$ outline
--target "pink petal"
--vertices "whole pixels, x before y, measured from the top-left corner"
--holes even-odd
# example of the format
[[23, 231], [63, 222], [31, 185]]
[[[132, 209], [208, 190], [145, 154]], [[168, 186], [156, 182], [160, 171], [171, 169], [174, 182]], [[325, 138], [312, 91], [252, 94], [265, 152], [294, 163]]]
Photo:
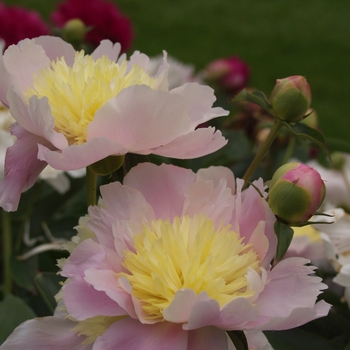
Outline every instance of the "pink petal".
[[75, 333], [70, 330], [77, 324], [65, 318], [57, 317], [44, 317], [29, 320], [23, 323], [14, 330], [14, 331], [0, 347], [3, 350], [19, 349], [34, 350], [61, 350], [65, 349], [74, 350], [87, 350], [92, 349], [93, 344], [85, 345], [81, 344], [85, 340], [85, 336], [79, 336]]
[[256, 308], [245, 298], [238, 298], [221, 308], [217, 301], [213, 299], [202, 301], [198, 301], [192, 308], [190, 317], [187, 324], [184, 325], [184, 329], [191, 330], [211, 325], [223, 329], [237, 330], [238, 329], [245, 329], [245, 326], [248, 322], [256, 319], [258, 315]]
[[0, 91], [0, 101], [8, 108], [7, 92], [10, 86], [14, 86], [16, 84], [16, 80], [7, 70], [5, 66], [3, 61], [3, 57], [1, 55], [0, 60], [0, 74], [1, 78]]
[[141, 323], [137, 320], [126, 318], [112, 324], [101, 336], [97, 338], [94, 344], [94, 350], [113, 350], [117, 349], [138, 350], [190, 350], [187, 345], [188, 339], [188, 332], [182, 330], [181, 325], [173, 324], [166, 322], [161, 322], [150, 325]]
[[73, 66], [75, 56], [76, 52], [72, 45], [66, 42], [59, 37], [49, 36], [43, 36], [33, 39], [37, 45], [40, 45], [45, 51], [46, 56], [48, 57], [50, 61], [55, 61], [63, 56], [68, 66]]
[[81, 278], [76, 277], [76, 278], [68, 280], [68, 282], [62, 287], [64, 303], [69, 314], [77, 320], [82, 320], [97, 316], [118, 316], [125, 315], [125, 310], [119, 306], [116, 302], [107, 296], [103, 291], [99, 291]]
[[142, 163], [131, 169], [124, 179], [124, 185], [134, 188], [141, 192], [146, 200], [152, 207], [157, 218], [173, 220], [175, 216], [180, 216], [182, 212], [185, 199], [184, 193], [187, 187], [195, 181], [195, 174], [190, 170], [170, 165], [163, 164], [159, 166], [149, 163]]
[[110, 155], [122, 155], [128, 153], [124, 146], [114, 143], [103, 137], [99, 137], [93, 139], [88, 142], [81, 145], [73, 145], [63, 149], [62, 151], [52, 151], [45, 147], [40, 145], [39, 146], [38, 159], [44, 160], [54, 168], [61, 170], [77, 170], [88, 166]]
[[35, 95], [30, 98], [28, 108], [19, 95], [11, 88], [8, 92], [7, 97], [8, 98], [10, 111], [12, 115], [21, 126], [31, 133], [44, 138], [57, 148], [61, 149], [68, 146], [68, 142], [63, 134], [57, 133], [54, 129], [54, 120], [51, 114], [51, 110], [46, 97], [39, 99]]
[[108, 297], [116, 303], [124, 310], [124, 314], [128, 313], [131, 317], [136, 318], [136, 314], [134, 308], [133, 302], [132, 301], [131, 292], [127, 292], [124, 288], [120, 287], [120, 280], [114, 271], [108, 270], [103, 271], [94, 269], [88, 269], [85, 274], [85, 280], [98, 291], [104, 292]]
[[109, 40], [102, 40], [99, 46], [95, 49], [91, 55], [94, 60], [96, 60], [102, 57], [103, 56], [107, 56], [111, 61], [115, 61], [117, 60], [120, 53], [121, 47], [120, 43], [116, 43], [114, 44]]
[[[265, 327], [259, 329], [269, 329], [264, 326], [259, 325], [284, 323], [281, 321], [285, 318], [290, 326], [289, 328], [296, 327], [313, 319], [324, 316], [328, 313], [329, 305], [315, 304], [317, 297], [327, 286], [321, 282], [321, 278], [309, 275], [313, 273], [315, 267], [303, 265], [309, 261], [302, 258], [287, 258], [278, 263], [272, 270], [268, 272], [266, 285], [256, 301], [257, 306], [260, 316], [258, 320], [252, 324], [261, 327]], [[302, 311], [294, 311], [297, 310], [303, 310], [306, 319], [303, 322]], [[293, 322], [298, 323], [293, 326]]]
[[17, 124], [12, 125], [12, 132], [17, 138], [15, 144], [7, 149], [5, 163], [5, 177], [0, 186], [0, 204], [3, 209], [7, 211], [13, 211], [17, 210], [21, 193], [33, 186], [37, 178], [43, 169], [46, 167], [47, 163], [39, 160], [37, 157], [38, 147], [38, 143], [48, 143], [41, 138], [30, 133]]
[[197, 173], [197, 177], [198, 179], [207, 180], [213, 181], [214, 185], [218, 186], [221, 181], [225, 181], [225, 185], [231, 189], [232, 194], [236, 193], [235, 192], [235, 179], [234, 175], [230, 169], [222, 166], [211, 166], [211, 167], [203, 169], [199, 169]]
[[227, 141], [222, 135], [220, 131], [214, 132], [215, 128], [209, 127], [207, 128], [200, 128], [190, 132], [188, 134], [180, 136], [164, 145], [144, 152], [141, 154], [146, 154], [151, 153], [167, 157], [182, 159], [188, 159], [200, 157], [214, 152], [226, 145]]
[[192, 131], [200, 124], [217, 117], [222, 116], [227, 116], [230, 112], [218, 107], [212, 108], [213, 103], [215, 102], [216, 98], [214, 94], [214, 90], [208, 86], [197, 84], [199, 83], [187, 83], [179, 87], [175, 88], [170, 91], [171, 94], [178, 94], [184, 97], [188, 102], [187, 112], [191, 120]]
[[[6, 69], [12, 76], [11, 80], [15, 90], [19, 93], [23, 93], [29, 88], [33, 86], [34, 74], [40, 71], [44, 67], [50, 66], [50, 61], [42, 47], [36, 45], [34, 40], [26, 39], [21, 41], [16, 45], [11, 45], [5, 52], [3, 56], [3, 62]], [[6, 91], [9, 87], [11, 86], [7, 86]]]
[[229, 339], [228, 338], [225, 331], [214, 327], [204, 327], [199, 329], [193, 330], [188, 332], [188, 350], [196, 349], [205, 350], [229, 350], [228, 343]]
[[156, 91], [145, 85], [135, 85], [124, 89], [97, 111], [94, 120], [88, 125], [87, 132], [87, 140], [97, 137], [102, 136], [112, 141], [125, 146], [129, 152], [145, 154], [144, 150], [160, 147], [172, 140], [179, 135], [189, 132], [189, 125], [190, 121], [185, 111], [186, 105], [186, 100], [180, 96], [176, 95], [172, 95], [167, 92], [161, 91]]

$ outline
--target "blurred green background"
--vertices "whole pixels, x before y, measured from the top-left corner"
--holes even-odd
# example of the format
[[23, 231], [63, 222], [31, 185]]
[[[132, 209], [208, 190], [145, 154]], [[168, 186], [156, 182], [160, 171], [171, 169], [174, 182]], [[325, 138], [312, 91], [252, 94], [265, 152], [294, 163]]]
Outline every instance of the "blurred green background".
[[[311, 86], [313, 94], [312, 107], [318, 112], [321, 128], [326, 136], [337, 137], [350, 141], [349, 133], [350, 127], [350, 90], [348, 84], [350, 77], [349, 61], [350, 57], [350, 1], [331, 0], [295, 0], [291, 1], [281, 0], [156, 0], [120, 0], [115, 2], [120, 8], [133, 22], [136, 37], [133, 48], [152, 56], [159, 54], [164, 50], [181, 61], [194, 64], [198, 70], [214, 59], [237, 54], [250, 65], [252, 73], [250, 85], [269, 94], [277, 78], [283, 78], [290, 75], [304, 75]], [[26, 7], [39, 10], [44, 17], [48, 18], [51, 11], [59, 1], [55, 0], [6, 0], [7, 5], [19, 4]]]

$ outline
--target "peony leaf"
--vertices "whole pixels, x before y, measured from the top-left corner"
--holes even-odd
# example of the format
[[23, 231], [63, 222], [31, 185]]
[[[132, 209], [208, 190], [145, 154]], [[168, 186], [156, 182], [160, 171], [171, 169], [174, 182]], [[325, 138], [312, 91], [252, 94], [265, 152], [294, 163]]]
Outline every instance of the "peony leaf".
[[243, 331], [227, 331], [227, 333], [232, 341], [236, 349], [237, 350], [249, 350], [247, 340], [245, 335]]
[[277, 219], [274, 225], [274, 229], [277, 236], [277, 242], [278, 240], [277, 247], [275, 260], [274, 264], [281, 260], [287, 251], [290, 244], [292, 240], [294, 232], [292, 228], [286, 224], [282, 222]]
[[326, 144], [325, 138], [321, 132], [303, 123], [289, 124], [291, 123], [284, 122], [284, 125], [288, 127], [296, 136], [308, 139], [309, 140], [317, 145], [330, 157], [330, 153]]

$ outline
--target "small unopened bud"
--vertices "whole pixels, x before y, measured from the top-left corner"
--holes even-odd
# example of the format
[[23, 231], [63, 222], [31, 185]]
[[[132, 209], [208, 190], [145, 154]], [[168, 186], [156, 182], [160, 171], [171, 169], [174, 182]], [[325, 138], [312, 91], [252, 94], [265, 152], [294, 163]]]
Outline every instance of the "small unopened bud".
[[301, 76], [293, 76], [282, 79], [278, 79], [275, 86], [272, 91], [270, 97], [270, 103], [274, 112], [275, 116], [285, 121], [295, 123], [302, 120], [310, 106], [311, 102], [311, 90], [305, 78]]
[[83, 42], [87, 30], [85, 24], [79, 19], [72, 19], [68, 21], [67, 21], [65, 25], [62, 30], [62, 38], [67, 42], [73, 44], [75, 44]]
[[268, 202], [271, 209], [278, 218], [288, 224], [293, 224], [307, 221], [313, 216], [322, 203], [325, 196], [325, 185], [320, 175], [316, 170], [309, 166], [301, 163], [294, 162], [288, 163], [282, 166], [275, 172], [269, 185], [270, 186], [268, 198]]
[[231, 56], [233, 57], [224, 58], [216, 60], [207, 65], [204, 71], [204, 76], [208, 81], [213, 82], [218, 85], [218, 87], [225, 91], [227, 93], [233, 95], [237, 93], [245, 87], [248, 81], [250, 73], [248, 65], [246, 63], [236, 56]]

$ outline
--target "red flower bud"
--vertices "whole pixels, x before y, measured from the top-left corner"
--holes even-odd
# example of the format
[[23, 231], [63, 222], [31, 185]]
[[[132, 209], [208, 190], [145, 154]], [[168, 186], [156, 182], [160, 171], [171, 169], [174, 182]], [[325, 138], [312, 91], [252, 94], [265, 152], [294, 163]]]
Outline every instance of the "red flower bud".
[[325, 196], [325, 185], [320, 175], [316, 170], [309, 166], [301, 163], [294, 162], [288, 163], [280, 167], [275, 173], [269, 185], [269, 191], [268, 202], [271, 209], [278, 218], [290, 224], [306, 221], [311, 218], [322, 203]]

